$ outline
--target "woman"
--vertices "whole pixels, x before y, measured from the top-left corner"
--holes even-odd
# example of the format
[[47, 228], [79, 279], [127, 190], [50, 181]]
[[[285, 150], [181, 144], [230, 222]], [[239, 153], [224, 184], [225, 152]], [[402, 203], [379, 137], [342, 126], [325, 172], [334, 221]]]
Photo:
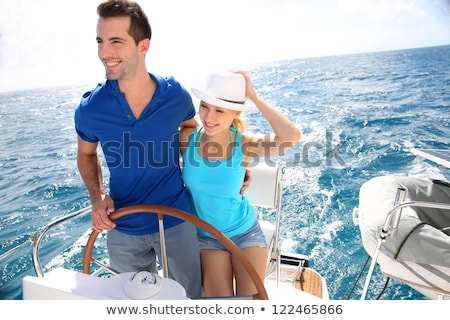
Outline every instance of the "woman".
[[[257, 215], [245, 196], [240, 193], [246, 169], [249, 163], [263, 157], [279, 155], [293, 147], [300, 140], [300, 132], [287, 118], [257, 94], [247, 74], [241, 71], [223, 73], [214, 73], [209, 76], [203, 90], [192, 88], [192, 92], [200, 99], [199, 115], [202, 125], [195, 129], [181, 129], [181, 150], [184, 165], [183, 179], [191, 197], [195, 213], [202, 219], [208, 222], [231, 238], [249, 260], [263, 281], [266, 269], [267, 255], [266, 241], [257, 220]], [[242, 296], [256, 293], [256, 288], [244, 268], [223, 245], [203, 230], [198, 230], [202, 271], [204, 295], [208, 297], [229, 296], [237, 295]], [[241, 112], [250, 110], [255, 107], [260, 111], [272, 127], [274, 134], [260, 136], [244, 132], [244, 121], [240, 118]], [[251, 103], [245, 103], [248, 97]]]

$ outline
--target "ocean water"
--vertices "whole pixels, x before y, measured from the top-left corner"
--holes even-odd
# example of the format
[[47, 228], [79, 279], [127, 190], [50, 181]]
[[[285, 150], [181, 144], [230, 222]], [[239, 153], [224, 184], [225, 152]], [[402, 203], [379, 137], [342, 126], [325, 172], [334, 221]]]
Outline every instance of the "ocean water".
[[[410, 148], [450, 148], [450, 46], [281, 61], [258, 65], [248, 71], [260, 95], [281, 109], [302, 131], [302, 141], [285, 155], [272, 159], [284, 167], [283, 183], [284, 193], [281, 245], [283, 249], [308, 254], [310, 258], [310, 264], [326, 278], [331, 299], [359, 299], [367, 269], [360, 281], [355, 283], [368, 256], [362, 246], [358, 227], [353, 224], [352, 211], [358, 204], [359, 187], [372, 177], [389, 174], [440, 177], [449, 177], [448, 169], [439, 170], [434, 164], [410, 154]], [[31, 235], [56, 218], [90, 205], [85, 188], [76, 168], [76, 138], [73, 122], [73, 112], [81, 95], [93, 85], [75, 86], [0, 93], [0, 255], [24, 243]], [[40, 252], [45, 271], [60, 265], [69, 267], [82, 261], [82, 250], [88, 235], [84, 230], [90, 226], [90, 216], [83, 216], [73, 223], [57, 228], [56, 233], [46, 237]], [[28, 244], [0, 261], [0, 299], [22, 299], [21, 282], [24, 275], [34, 275], [30, 244]], [[391, 280], [381, 299], [425, 300], [422, 295], [405, 285]], [[256, 111], [247, 113], [247, 121], [253, 131], [266, 132], [268, 125]], [[375, 279], [367, 294], [367, 299], [374, 299], [382, 289], [384, 278], [376, 267]], [[99, 239], [99, 255], [106, 255], [106, 249]], [[52, 251], [63, 253], [52, 259]], [[261, 212], [269, 218], [271, 213]]]

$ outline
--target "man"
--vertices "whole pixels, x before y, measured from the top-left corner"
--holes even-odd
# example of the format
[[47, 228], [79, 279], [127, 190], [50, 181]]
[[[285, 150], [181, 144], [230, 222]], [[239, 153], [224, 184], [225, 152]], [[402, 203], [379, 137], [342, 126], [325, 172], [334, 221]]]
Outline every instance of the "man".
[[[190, 200], [182, 182], [179, 164], [179, 127], [196, 127], [195, 110], [190, 95], [173, 77], [165, 78], [147, 72], [145, 57], [149, 49], [151, 36], [151, 27], [145, 14], [137, 3], [125, 0], [110, 0], [100, 4], [96, 10], [99, 16], [97, 28], [98, 55], [105, 68], [107, 80], [91, 91], [84, 94], [75, 112], [75, 125], [78, 136], [78, 168], [88, 190], [92, 205], [92, 226], [99, 232], [107, 230], [107, 243], [111, 267], [120, 272], [144, 270], [156, 271], [155, 261], [160, 249], [157, 216], [151, 213], [137, 213], [125, 216], [114, 221], [109, 219], [108, 213], [123, 207], [139, 204], [160, 204], [191, 212]], [[164, 220], [169, 269], [169, 276], [183, 285], [189, 297], [201, 297], [201, 280], [198, 245], [195, 226], [175, 218], [166, 216]], [[103, 176], [97, 151], [100, 142], [110, 175], [108, 194], [103, 185]]]

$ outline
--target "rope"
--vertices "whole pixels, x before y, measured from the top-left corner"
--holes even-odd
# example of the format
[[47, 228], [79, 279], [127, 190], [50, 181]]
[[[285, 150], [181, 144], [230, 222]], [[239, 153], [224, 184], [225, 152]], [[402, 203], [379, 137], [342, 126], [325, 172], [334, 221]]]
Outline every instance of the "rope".
[[356, 286], [360, 279], [362, 274], [368, 263], [370, 259], [370, 255], [368, 255], [366, 261], [359, 274], [350, 292], [345, 300], [349, 300]]

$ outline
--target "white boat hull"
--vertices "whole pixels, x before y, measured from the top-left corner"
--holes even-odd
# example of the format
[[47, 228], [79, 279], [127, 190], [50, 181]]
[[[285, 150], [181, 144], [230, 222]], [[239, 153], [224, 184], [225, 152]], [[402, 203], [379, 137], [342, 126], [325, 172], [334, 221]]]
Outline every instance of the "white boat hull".
[[[44, 277], [26, 276], [23, 280], [23, 300], [30, 300], [157, 300], [187, 300], [186, 293], [183, 287], [172, 279], [160, 277], [160, 288], [154, 290], [154, 285], [140, 282], [130, 290], [129, 285], [135, 275], [135, 272], [123, 273], [108, 277], [100, 277], [63, 268], [57, 268], [46, 273]], [[312, 269], [285, 264], [280, 264], [280, 281], [277, 280], [276, 270], [265, 278], [264, 285], [270, 300], [278, 300], [282, 301], [288, 299], [313, 300], [322, 299], [329, 300], [325, 279]], [[300, 274], [305, 271], [305, 278]]]

